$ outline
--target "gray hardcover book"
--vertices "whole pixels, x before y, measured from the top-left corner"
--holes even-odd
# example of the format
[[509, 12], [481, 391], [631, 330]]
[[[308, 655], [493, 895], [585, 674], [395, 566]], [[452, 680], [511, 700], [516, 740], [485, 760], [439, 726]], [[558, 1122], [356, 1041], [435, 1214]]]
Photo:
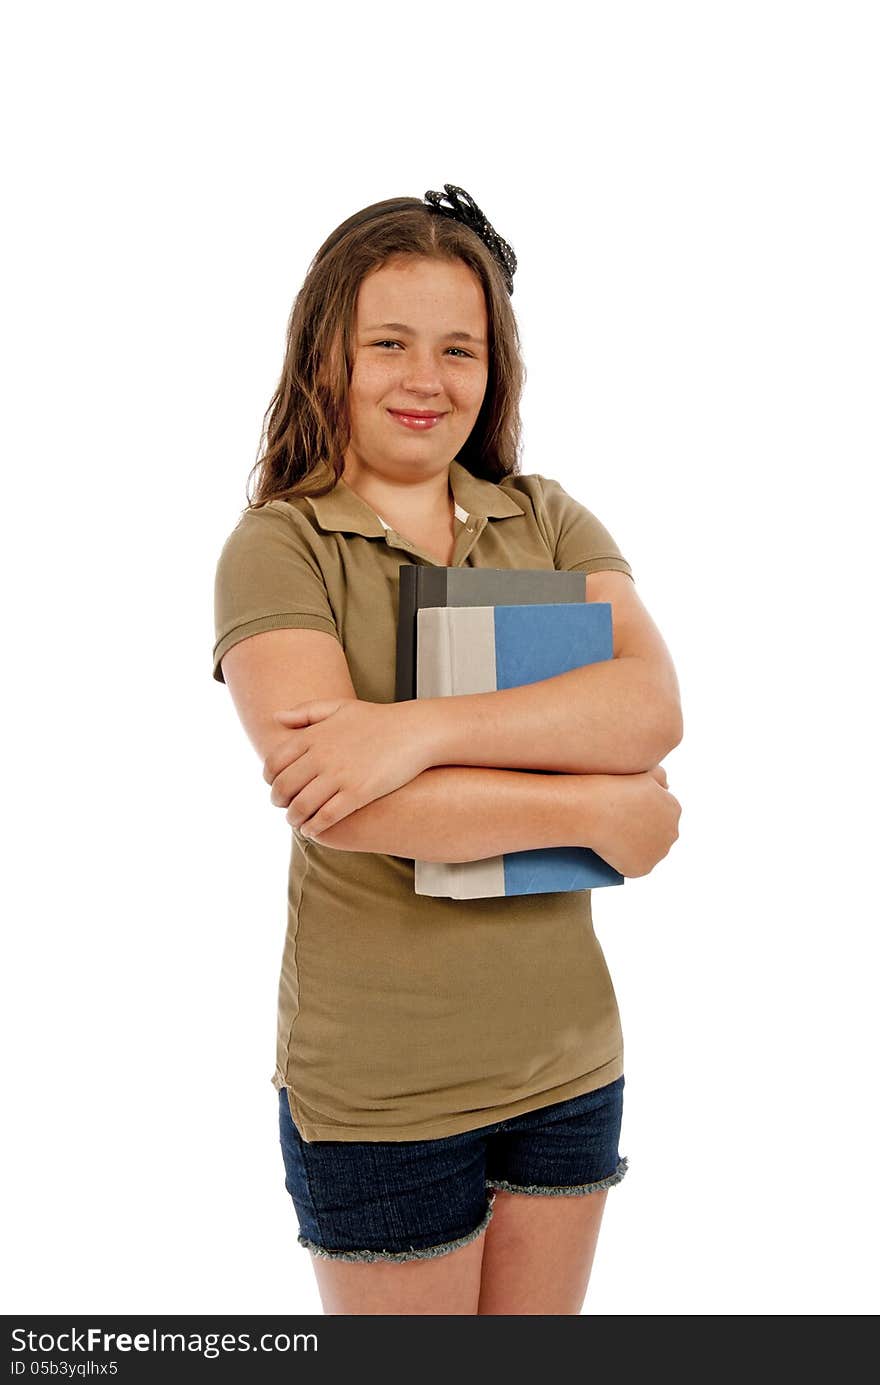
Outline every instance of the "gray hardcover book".
[[410, 700], [416, 698], [417, 634], [417, 612], [426, 607], [490, 607], [506, 605], [531, 605], [586, 601], [586, 574], [534, 569], [495, 569], [401, 564], [399, 571], [399, 596], [395, 701]]

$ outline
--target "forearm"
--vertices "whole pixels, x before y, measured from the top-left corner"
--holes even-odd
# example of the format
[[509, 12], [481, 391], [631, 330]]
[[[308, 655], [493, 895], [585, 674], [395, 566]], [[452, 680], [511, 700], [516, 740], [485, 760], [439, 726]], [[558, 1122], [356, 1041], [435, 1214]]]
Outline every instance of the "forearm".
[[654, 767], [681, 739], [681, 711], [658, 688], [651, 667], [641, 659], [622, 657], [580, 667], [542, 681], [493, 692], [416, 700], [401, 704], [420, 725], [414, 730], [425, 737], [433, 765], [480, 766], [565, 772], [571, 774], [616, 774], [644, 772]]
[[320, 843], [341, 850], [391, 854], [415, 860], [442, 862], [467, 862], [530, 849], [587, 844], [591, 798], [584, 775], [541, 774], [482, 767], [438, 766], [424, 771], [399, 789], [360, 808], [318, 836]]

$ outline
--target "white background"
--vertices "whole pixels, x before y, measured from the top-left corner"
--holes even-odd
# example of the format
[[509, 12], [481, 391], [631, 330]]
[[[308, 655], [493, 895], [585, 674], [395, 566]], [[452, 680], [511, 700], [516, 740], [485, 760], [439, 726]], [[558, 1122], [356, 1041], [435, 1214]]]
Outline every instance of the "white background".
[[595, 922], [617, 989], [626, 1040], [625, 1183], [610, 1193], [585, 1311], [604, 1314], [863, 1314], [875, 1311], [877, 911], [871, 862], [877, 821], [874, 484], [878, 461], [877, 7], [853, 3], [540, 4], [524, 19], [506, 6], [378, 5], [176, 4], [30, 4], [5, 20], [0, 88], [6, 136], [3, 282], [5, 893], [3, 990], [5, 1312], [321, 1313], [319, 1298], [283, 1179], [274, 1088], [275, 1002], [285, 923], [289, 832], [224, 687], [211, 679], [213, 571], [221, 544], [237, 518], [281, 364], [287, 315], [313, 253], [338, 222], [370, 202], [456, 183], [466, 188], [520, 257], [514, 296], [528, 370], [523, 469], [554, 476], [611, 529], [673, 654], [682, 690], [686, 738], [665, 764], [683, 808], [680, 841], [652, 875], [594, 895]]

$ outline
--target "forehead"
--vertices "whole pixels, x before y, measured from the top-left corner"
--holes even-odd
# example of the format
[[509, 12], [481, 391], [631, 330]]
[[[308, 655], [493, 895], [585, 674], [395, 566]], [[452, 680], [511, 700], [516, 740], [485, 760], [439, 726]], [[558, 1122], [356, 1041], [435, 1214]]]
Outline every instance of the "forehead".
[[487, 310], [482, 286], [476, 273], [461, 260], [449, 261], [410, 256], [389, 261], [366, 277], [360, 285], [357, 303], [358, 325], [371, 326], [394, 320], [418, 328], [440, 322], [455, 329], [482, 331], [487, 326]]

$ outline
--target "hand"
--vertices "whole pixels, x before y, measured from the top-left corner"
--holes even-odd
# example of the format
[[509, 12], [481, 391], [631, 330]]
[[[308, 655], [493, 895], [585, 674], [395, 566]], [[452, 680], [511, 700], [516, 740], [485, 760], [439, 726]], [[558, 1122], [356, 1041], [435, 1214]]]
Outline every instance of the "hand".
[[431, 764], [426, 738], [419, 735], [419, 723], [411, 708], [419, 708], [416, 700], [381, 705], [349, 697], [298, 703], [291, 709], [274, 713], [275, 721], [298, 729], [269, 753], [264, 764], [264, 780], [272, 785], [271, 800], [274, 805], [288, 808], [287, 821], [313, 839], [358, 809], [408, 783]]
[[681, 814], [681, 804], [668, 789], [667, 775], [661, 764], [646, 772], [627, 775], [591, 775], [589, 819], [591, 823], [587, 845], [622, 875], [633, 878], [648, 874], [666, 855], [678, 837], [678, 825]]

